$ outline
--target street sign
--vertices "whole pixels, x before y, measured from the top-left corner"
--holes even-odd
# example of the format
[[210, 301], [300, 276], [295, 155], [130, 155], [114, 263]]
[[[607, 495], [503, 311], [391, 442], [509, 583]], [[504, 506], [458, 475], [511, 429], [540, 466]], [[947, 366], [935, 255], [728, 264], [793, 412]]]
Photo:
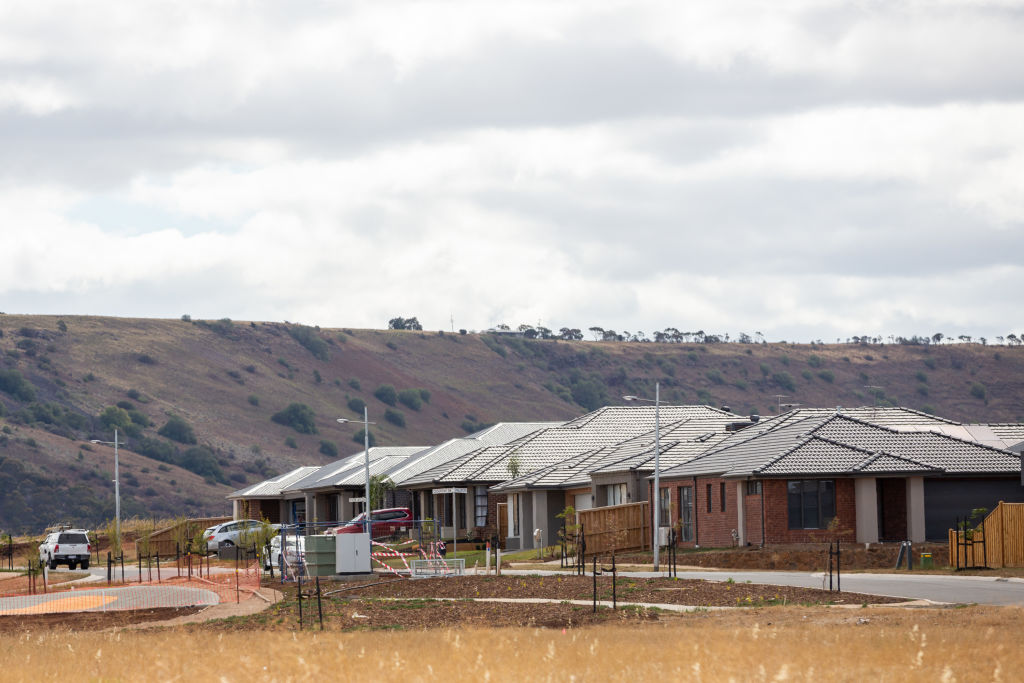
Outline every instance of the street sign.
[[432, 489], [432, 495], [458, 494], [465, 494], [468, 492], [467, 488], [442, 488]]

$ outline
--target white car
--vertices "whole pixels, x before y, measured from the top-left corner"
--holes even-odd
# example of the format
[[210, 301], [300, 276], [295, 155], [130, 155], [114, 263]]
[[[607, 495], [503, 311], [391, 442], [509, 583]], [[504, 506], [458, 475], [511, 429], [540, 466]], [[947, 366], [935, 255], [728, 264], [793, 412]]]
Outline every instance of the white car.
[[[219, 547], [239, 545], [240, 538], [243, 534], [256, 532], [262, 525], [261, 521], [248, 519], [246, 520], [236, 520], [220, 524], [209, 528], [204, 531], [203, 536], [206, 541], [208, 551], [215, 552]], [[278, 528], [278, 525], [271, 525]]]
[[91, 544], [88, 537], [88, 532], [83, 529], [67, 529], [62, 531], [49, 534], [39, 548], [39, 557], [40, 561], [47, 564], [50, 570], [55, 570], [59, 564], [66, 564], [71, 571], [80, 565], [82, 569], [88, 569], [91, 551]]
[[[305, 551], [304, 543], [305, 536], [297, 536], [289, 534], [288, 536], [286, 553], [284, 558], [288, 565], [290, 566], [304, 561]], [[279, 570], [283, 567], [281, 550], [282, 542], [282, 537], [278, 535], [270, 539], [270, 551], [264, 560], [264, 568], [268, 570], [273, 567]]]

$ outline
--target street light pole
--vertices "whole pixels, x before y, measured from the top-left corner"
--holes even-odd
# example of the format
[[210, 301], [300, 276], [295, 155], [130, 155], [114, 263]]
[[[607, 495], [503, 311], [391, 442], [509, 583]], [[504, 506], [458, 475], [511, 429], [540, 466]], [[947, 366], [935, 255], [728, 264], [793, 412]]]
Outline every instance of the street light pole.
[[121, 536], [120, 531], [120, 506], [119, 483], [119, 455], [118, 450], [119, 444], [117, 428], [114, 428], [114, 441], [110, 442], [99, 440], [90, 440], [91, 443], [98, 444], [114, 445], [115, 465], [114, 479], [115, 489], [115, 532], [119, 545]]
[[[365, 486], [365, 512], [364, 527], [367, 533], [371, 533], [372, 528], [370, 524], [371, 518], [370, 483], [369, 435], [369, 425], [373, 424], [368, 419], [368, 409], [364, 404], [364, 418], [362, 422], [364, 426], [364, 464]], [[345, 418], [338, 418], [336, 422], [343, 423], [353, 422]]]
[[[660, 496], [660, 383], [656, 381], [655, 390], [655, 398], [653, 402], [655, 406], [655, 440], [654, 447], [655, 453], [654, 476], [654, 492], [652, 504], [653, 508], [653, 531], [652, 535], [653, 561], [654, 571], [659, 571], [659, 558]], [[627, 395], [622, 398], [628, 401], [639, 401], [652, 402], [652, 400], [631, 395]]]

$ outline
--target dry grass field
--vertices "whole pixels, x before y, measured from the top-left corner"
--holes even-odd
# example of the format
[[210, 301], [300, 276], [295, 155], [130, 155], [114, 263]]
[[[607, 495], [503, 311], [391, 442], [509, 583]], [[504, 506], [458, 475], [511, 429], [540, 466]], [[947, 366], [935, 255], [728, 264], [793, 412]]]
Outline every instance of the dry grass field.
[[853, 609], [789, 607], [686, 615], [645, 624], [599, 626], [569, 630], [528, 628], [336, 633], [263, 631], [257, 632], [197, 628], [78, 633], [56, 630], [0, 636], [0, 656], [6, 681], [72, 680], [237, 681], [381, 680], [390, 681], [476, 680], [481, 681], [528, 680], [585, 681], [661, 679], [697, 681], [869, 680], [1018, 681], [1024, 668], [1022, 610], [1014, 608], [912, 609], [879, 608]]

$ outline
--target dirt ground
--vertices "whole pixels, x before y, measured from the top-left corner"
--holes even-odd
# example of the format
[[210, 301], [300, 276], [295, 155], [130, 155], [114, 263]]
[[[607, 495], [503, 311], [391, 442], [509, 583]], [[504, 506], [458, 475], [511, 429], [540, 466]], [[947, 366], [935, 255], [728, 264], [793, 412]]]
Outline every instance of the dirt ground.
[[[775, 545], [764, 548], [753, 546], [720, 550], [678, 551], [678, 565], [712, 568], [742, 569], [822, 571], [826, 567], [828, 543], [816, 544]], [[863, 544], [842, 544], [841, 567], [843, 571], [862, 569], [894, 569], [899, 550], [899, 544], [889, 543], [885, 544], [873, 544], [866, 548]], [[947, 544], [926, 543], [913, 546], [915, 568], [920, 567], [920, 553], [932, 553], [934, 567], [948, 566], [949, 553]], [[651, 564], [650, 552], [645, 555], [625, 553], [616, 558], [621, 563]], [[662, 554], [662, 562], [667, 562], [667, 557]]]
[[30, 615], [0, 616], [0, 634], [5, 634], [46, 630], [91, 631], [115, 627], [125, 627], [135, 624], [167, 621], [184, 615], [199, 613], [204, 607], [191, 607], [189, 608], [166, 608], [130, 611], [88, 612]]

